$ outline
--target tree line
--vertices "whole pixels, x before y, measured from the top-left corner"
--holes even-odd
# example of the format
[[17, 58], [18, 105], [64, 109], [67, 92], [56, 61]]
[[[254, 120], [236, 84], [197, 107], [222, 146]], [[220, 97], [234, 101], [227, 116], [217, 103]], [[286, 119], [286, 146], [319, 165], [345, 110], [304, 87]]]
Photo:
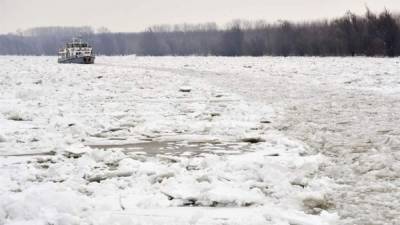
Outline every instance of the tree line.
[[75, 36], [80, 36], [94, 46], [97, 54], [106, 55], [125, 55], [130, 54], [159, 56], [168, 55], [204, 55], [231, 56], [261, 56], [265, 55], [280, 56], [354, 56], [358, 55], [373, 56], [387, 56], [392, 57], [400, 55], [400, 16], [393, 14], [387, 10], [377, 14], [368, 10], [364, 15], [357, 15], [348, 11], [344, 16], [335, 19], [296, 23], [288, 21], [279, 21], [275, 23], [269, 23], [262, 21], [253, 21], [235, 20], [221, 29], [214, 23], [170, 25], [158, 25], [147, 28], [144, 32], [132, 33], [113, 33], [105, 28], [101, 28], [96, 31], [90, 27], [47, 27], [35, 28], [13, 34], [0, 35], [0, 54], [7, 55], [55, 55], [61, 46]]

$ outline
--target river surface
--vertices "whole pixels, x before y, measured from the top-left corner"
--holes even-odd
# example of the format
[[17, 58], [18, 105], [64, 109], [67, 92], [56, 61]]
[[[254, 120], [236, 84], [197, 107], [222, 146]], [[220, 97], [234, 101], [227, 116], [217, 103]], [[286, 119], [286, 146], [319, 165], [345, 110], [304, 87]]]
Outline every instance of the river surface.
[[320, 168], [320, 176], [327, 176], [335, 180], [338, 185], [329, 197], [334, 204], [345, 224], [357, 224], [361, 225], [374, 224], [400, 224], [400, 138], [400, 112], [400, 59], [366, 58], [294, 58], [233, 59], [225, 61], [221, 58], [219, 63], [210, 61], [199, 66], [190, 58], [181, 65], [163, 65], [162, 70], [168, 69], [177, 71], [188, 76], [200, 77], [243, 97], [250, 101], [274, 106], [280, 116], [278, 120], [273, 122], [273, 126], [289, 136], [302, 141], [309, 145], [313, 151], [329, 157], [331, 162]]

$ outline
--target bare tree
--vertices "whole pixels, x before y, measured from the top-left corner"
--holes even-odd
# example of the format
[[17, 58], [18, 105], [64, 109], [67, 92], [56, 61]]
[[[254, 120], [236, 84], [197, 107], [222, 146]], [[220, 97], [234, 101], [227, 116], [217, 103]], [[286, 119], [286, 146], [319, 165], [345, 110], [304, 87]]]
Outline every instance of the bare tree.
[[42, 27], [20, 31], [16, 34], [0, 35], [0, 54], [49, 55], [57, 54], [57, 50], [74, 36], [81, 36], [89, 41], [95, 47], [97, 54], [114, 55], [136, 54], [145, 55], [213, 55], [236, 56], [246, 55], [253, 56], [272, 55], [287, 56], [291, 55], [310, 56], [352, 56], [356, 55], [379, 56], [400, 56], [400, 15], [394, 15], [387, 10], [379, 14], [375, 14], [368, 9], [364, 16], [359, 16], [348, 11], [343, 17], [337, 19], [296, 23], [285, 21], [270, 24], [264, 21], [257, 21], [235, 20], [223, 28], [219, 28], [215, 23], [164, 25], [158, 25], [148, 28], [145, 32], [133, 33], [112, 33], [106, 28], [99, 28], [95, 33], [91, 27]]

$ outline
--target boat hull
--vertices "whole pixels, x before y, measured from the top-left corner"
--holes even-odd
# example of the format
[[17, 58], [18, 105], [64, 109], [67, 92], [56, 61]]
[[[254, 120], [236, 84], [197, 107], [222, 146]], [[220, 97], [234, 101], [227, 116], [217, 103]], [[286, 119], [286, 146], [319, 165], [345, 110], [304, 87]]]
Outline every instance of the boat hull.
[[71, 64], [69, 63], [80, 64], [93, 64], [95, 60], [95, 57], [93, 56], [84, 56], [80, 57], [76, 57], [70, 58], [58, 59], [58, 63]]

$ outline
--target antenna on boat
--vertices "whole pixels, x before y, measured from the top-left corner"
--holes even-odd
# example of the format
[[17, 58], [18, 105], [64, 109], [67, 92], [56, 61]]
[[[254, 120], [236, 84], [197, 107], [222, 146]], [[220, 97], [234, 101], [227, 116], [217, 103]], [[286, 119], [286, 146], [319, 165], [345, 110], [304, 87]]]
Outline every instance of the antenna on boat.
[[75, 44], [82, 44], [82, 37], [80, 36], [76, 36], [78, 37], [73, 37], [72, 39], [72, 43]]
[[77, 38], [79, 42], [79, 44], [82, 44], [82, 36], [80, 34]]

